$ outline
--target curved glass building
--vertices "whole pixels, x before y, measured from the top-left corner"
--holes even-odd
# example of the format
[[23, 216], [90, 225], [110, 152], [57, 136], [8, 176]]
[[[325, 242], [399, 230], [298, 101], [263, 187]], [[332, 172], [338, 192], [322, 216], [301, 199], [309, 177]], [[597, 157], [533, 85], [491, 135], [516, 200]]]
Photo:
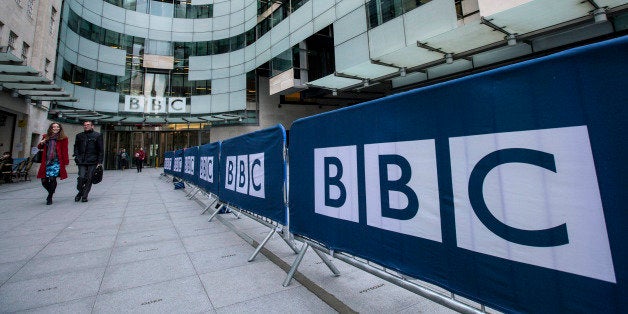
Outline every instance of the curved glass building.
[[[106, 135], [108, 152], [145, 146], [154, 158], [149, 163], [159, 165], [159, 152], [223, 139], [279, 123], [289, 128], [295, 119], [520, 61], [571, 47], [625, 34], [628, 27], [627, 0], [346, 0], [66, 0], [59, 3], [57, 56], [54, 65], [54, 85], [63, 88], [63, 97], [42, 99], [49, 119], [74, 124], [86, 119], [95, 120]], [[9, 34], [5, 26], [0, 44], [5, 45]], [[19, 10], [26, 11], [28, 6], [16, 5]]]

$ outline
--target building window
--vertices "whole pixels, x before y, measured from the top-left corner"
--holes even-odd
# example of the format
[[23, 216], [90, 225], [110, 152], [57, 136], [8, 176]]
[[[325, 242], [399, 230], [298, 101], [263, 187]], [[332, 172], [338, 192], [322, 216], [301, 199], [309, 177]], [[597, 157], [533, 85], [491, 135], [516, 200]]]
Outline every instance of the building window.
[[430, 1], [431, 0], [370, 0], [367, 4], [366, 8], [367, 10], [367, 17], [369, 29], [373, 28], [404, 14]]
[[9, 36], [8, 43], [9, 51], [11, 51], [15, 50], [15, 44], [17, 40], [17, 36], [18, 37], [15, 33], [11, 31]]
[[32, 18], [33, 16], [33, 14], [34, 0], [28, 0], [27, 5], [27, 12], [28, 16]]
[[22, 52], [21, 56], [24, 61], [26, 61], [28, 59], [28, 55], [30, 46], [27, 43], [23, 42]]
[[49, 33], [53, 35], [54, 27], [56, 24], [56, 20], [57, 10], [53, 7], [52, 6], [50, 22], [49, 27]]

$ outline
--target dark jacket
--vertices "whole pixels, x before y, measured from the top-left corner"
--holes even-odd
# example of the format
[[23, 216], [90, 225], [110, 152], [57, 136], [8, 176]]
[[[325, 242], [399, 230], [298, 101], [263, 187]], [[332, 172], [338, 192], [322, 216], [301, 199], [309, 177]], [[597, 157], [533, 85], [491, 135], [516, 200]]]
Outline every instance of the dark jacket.
[[79, 133], [76, 136], [74, 147], [74, 154], [76, 165], [87, 165], [102, 164], [104, 152], [103, 139], [101, 134], [93, 130]]

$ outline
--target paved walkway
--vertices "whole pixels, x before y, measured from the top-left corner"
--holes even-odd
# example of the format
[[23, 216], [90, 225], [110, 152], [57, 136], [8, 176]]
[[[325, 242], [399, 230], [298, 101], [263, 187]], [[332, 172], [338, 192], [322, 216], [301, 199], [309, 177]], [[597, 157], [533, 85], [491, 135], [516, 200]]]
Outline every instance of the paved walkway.
[[247, 262], [256, 242], [261, 242], [270, 229], [246, 217], [238, 218], [230, 214], [218, 215], [218, 219], [207, 222], [208, 214], [200, 215], [205, 198], [195, 201], [187, 199], [183, 190], [173, 190], [172, 184], [158, 179], [161, 169], [149, 169], [139, 173], [134, 170], [106, 171], [103, 183], [94, 186], [88, 203], [74, 202], [76, 173], [59, 183], [53, 205], [45, 206], [45, 192], [38, 180], [0, 185], [0, 312], [77, 313], [122, 313], [135, 312], [158, 313], [328, 313], [332, 312], [399, 313], [450, 313], [448, 309], [337, 260], [333, 261], [342, 273], [335, 278], [317, 256], [309, 250], [300, 266], [298, 277], [287, 287], [282, 286], [287, 269], [296, 256], [276, 233], [253, 262]]

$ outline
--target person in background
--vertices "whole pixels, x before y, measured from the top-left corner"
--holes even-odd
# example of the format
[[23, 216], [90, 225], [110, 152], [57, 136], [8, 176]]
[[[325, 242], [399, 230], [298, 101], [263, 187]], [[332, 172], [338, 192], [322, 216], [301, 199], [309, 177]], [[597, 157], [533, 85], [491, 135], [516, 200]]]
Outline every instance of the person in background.
[[8, 173], [3, 175], [3, 180], [8, 183], [12, 182], [11, 173], [10, 173], [12, 169], [13, 165], [13, 159], [11, 156], [11, 152], [4, 152], [1, 158], [0, 159], [0, 164], [2, 164], [2, 168], [0, 170], [2, 173], [6, 172]]
[[119, 163], [118, 168], [122, 170], [123, 170], [126, 168], [128, 168], [128, 155], [125, 149], [123, 148], [122, 148], [119, 153], [118, 156], [118, 161]]
[[84, 132], [79, 133], [76, 135], [74, 147], [74, 153], [75, 161], [78, 166], [78, 170], [77, 187], [78, 193], [75, 197], [75, 202], [81, 201], [86, 203], [88, 200], [88, 195], [91, 189], [93, 173], [97, 166], [102, 166], [104, 151], [102, 134], [101, 134], [93, 130], [93, 121], [84, 121], [83, 124]]
[[135, 153], [135, 160], [138, 174], [140, 172], [142, 172], [143, 163], [146, 157], [146, 155], [142, 147], [140, 147]]
[[42, 135], [42, 139], [36, 147], [43, 150], [42, 159], [37, 175], [42, 181], [42, 186], [47, 190], [48, 194], [46, 200], [46, 205], [52, 205], [52, 198], [57, 186], [57, 176], [62, 180], [67, 178], [66, 165], [69, 165], [68, 148], [68, 138], [64, 132], [61, 124], [55, 122], [50, 124], [46, 134]]

